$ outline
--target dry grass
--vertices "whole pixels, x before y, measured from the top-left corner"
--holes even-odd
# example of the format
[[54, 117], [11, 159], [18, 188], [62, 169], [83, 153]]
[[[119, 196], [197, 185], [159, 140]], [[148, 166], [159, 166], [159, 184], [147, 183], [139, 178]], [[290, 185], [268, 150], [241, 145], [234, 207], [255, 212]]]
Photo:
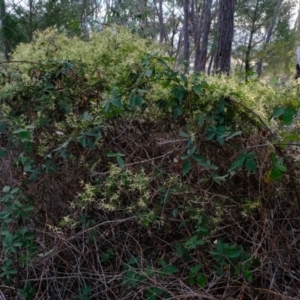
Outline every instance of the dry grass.
[[[264, 179], [270, 166], [268, 156], [271, 150], [265, 137], [257, 129], [253, 130], [251, 136], [234, 138], [224, 147], [208, 141], [199, 132], [197, 150], [218, 166], [220, 174], [227, 170], [242, 146], [257, 151], [259, 170], [256, 174], [241, 170], [221, 185], [212, 182], [200, 183], [201, 179], [208, 176], [208, 171], [194, 164], [192, 171], [185, 178], [181, 174], [182, 163], [180, 157], [184, 151], [183, 139], [177, 135], [181, 127], [174, 123], [160, 124], [144, 120], [131, 119], [126, 121], [114, 121], [104, 135], [103, 141], [97, 150], [90, 151], [74, 145], [72, 151], [77, 160], [59, 162], [59, 171], [53, 175], [45, 174], [39, 177], [37, 182], [27, 184], [23, 192], [34, 199], [35, 208], [27, 225], [35, 232], [38, 249], [36, 255], [25, 268], [19, 267], [13, 287], [0, 282], [0, 299], [24, 299], [16, 289], [30, 283], [35, 289], [35, 295], [31, 299], [131, 299], [147, 299], [145, 292], [151, 287], [158, 287], [169, 294], [169, 299], [239, 299], [243, 300], [300, 299], [300, 232], [299, 213], [295, 196], [299, 187], [291, 184], [291, 174], [290, 170], [281, 183], [266, 183]], [[97, 178], [104, 183], [109, 173], [109, 166], [112, 161], [105, 156], [109, 151], [125, 153], [126, 169], [138, 174], [142, 168], [150, 179], [149, 188], [151, 192], [147, 210], [155, 212], [156, 220], [147, 226], [141, 226], [140, 208], [130, 211], [126, 208], [138, 199], [136, 193], [124, 189], [122, 203], [112, 211], [105, 210], [95, 201], [84, 208], [72, 205], [83, 190], [82, 181], [91, 182]], [[253, 281], [248, 283], [242, 275], [234, 275], [226, 268], [222, 276], [217, 276], [210, 252], [216, 240], [243, 245], [244, 249], [261, 263], [253, 271]], [[206, 239], [206, 244], [190, 252], [190, 260], [185, 261], [176, 251], [176, 244], [193, 236], [196, 212], [201, 212], [212, 232]], [[19, 186], [24, 179], [24, 174], [13, 167], [14, 157], [12, 151], [8, 157], [0, 161], [0, 185]], [[135, 287], [126, 288], [123, 283], [126, 263], [131, 257], [138, 257], [138, 264], [128, 266], [144, 277]], [[207, 279], [207, 286], [203, 288], [189, 285], [189, 268], [199, 262], [203, 264], [203, 270]], [[171, 180], [176, 183], [181, 182], [185, 187], [184, 192], [171, 193], [166, 203], [161, 203], [159, 187]], [[150, 275], [146, 272], [147, 265], [157, 269], [161, 258], [171, 265], [177, 266], [181, 271], [171, 275], [162, 277], [157, 273]], [[87, 285], [90, 289], [87, 298], [79, 298], [80, 293]], [[89, 224], [80, 221], [81, 216], [87, 216], [93, 221]], [[100, 161], [92, 171], [83, 166], [91, 164]], [[62, 220], [68, 216], [73, 221], [62, 225]], [[172, 213], [175, 208], [180, 212], [175, 218]], [[111, 256], [107, 261], [103, 259], [108, 252]], [[297, 165], [293, 164], [293, 172], [297, 172]], [[179, 227], [182, 222], [186, 222], [186, 227]]]

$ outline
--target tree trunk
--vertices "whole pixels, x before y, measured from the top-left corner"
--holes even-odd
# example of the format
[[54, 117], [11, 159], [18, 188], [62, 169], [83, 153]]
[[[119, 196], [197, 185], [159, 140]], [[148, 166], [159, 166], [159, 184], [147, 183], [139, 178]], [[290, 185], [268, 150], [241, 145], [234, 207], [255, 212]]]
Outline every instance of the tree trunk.
[[1, 43], [2, 49], [5, 60], [9, 60], [9, 47], [7, 39], [7, 37], [5, 34], [5, 25], [6, 11], [5, 0], [0, 0], [0, 25]]
[[157, 14], [159, 21], [159, 43], [163, 43], [164, 40], [166, 36], [165, 31], [165, 26], [163, 16], [163, 8], [162, 3], [163, 5], [163, 0], [159, 0], [158, 5], [158, 9], [157, 6], [157, 2], [158, 1], [154, 0], [154, 3], [156, 8]]
[[185, 71], [186, 72], [188, 71], [189, 61], [190, 56], [189, 49], [189, 9], [189, 0], [183, 0], [184, 16], [183, 36], [184, 42], [184, 63], [186, 64]]
[[250, 62], [251, 58], [250, 56], [252, 48], [252, 43], [255, 30], [254, 27], [255, 26], [253, 22], [253, 27], [250, 32], [250, 35], [248, 43], [245, 54], [245, 74], [246, 82], [249, 75], [249, 73], [251, 69]]
[[194, 4], [195, 6], [194, 0], [192, 2], [192, 17], [193, 31], [194, 37], [195, 53], [194, 66], [194, 70], [195, 72], [199, 72], [200, 67], [200, 62], [201, 44], [202, 32], [204, 20], [205, 4], [206, 0], [204, 0], [202, 4], [201, 13], [200, 17], [196, 18], [195, 13], [195, 9]]
[[211, 26], [212, 18], [211, 14], [212, 0], [206, 0], [205, 3], [204, 10], [203, 31], [202, 38], [201, 49], [199, 57], [199, 67], [196, 71], [196, 68], [195, 71], [205, 72], [207, 57], [208, 46], [209, 36]]
[[[263, 46], [264, 48], [269, 44], [276, 22], [277, 16], [280, 10], [281, 6], [283, 2], [283, 0], [278, 0], [277, 3], [277, 5], [272, 18], [267, 34], [265, 42]], [[257, 65], [257, 73], [260, 78], [262, 71], [262, 66], [263, 62], [262, 59], [260, 59]]]
[[234, 30], [234, 16], [235, 4], [236, 0], [220, 0], [219, 8], [218, 31], [218, 44], [216, 53], [215, 62], [214, 66], [215, 72], [225, 73], [229, 75], [230, 71], [230, 63], [231, 57], [232, 45]]

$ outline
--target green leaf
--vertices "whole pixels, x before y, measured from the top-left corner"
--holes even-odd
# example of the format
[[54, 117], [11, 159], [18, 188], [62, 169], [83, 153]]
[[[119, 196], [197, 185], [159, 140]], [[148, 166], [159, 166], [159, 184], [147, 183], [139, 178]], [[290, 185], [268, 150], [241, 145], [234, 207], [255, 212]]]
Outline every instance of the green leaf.
[[2, 122], [0, 122], [0, 133], [2, 131], [3, 133], [6, 129], [6, 124]]
[[15, 241], [13, 244], [14, 247], [19, 247], [23, 245], [23, 243], [18, 241]]
[[137, 265], [139, 260], [137, 260], [139, 259], [133, 256], [131, 257], [130, 258], [128, 262], [129, 265]]
[[286, 143], [293, 141], [300, 141], [300, 137], [298, 133], [289, 133], [291, 134], [283, 135], [283, 142]]
[[187, 160], [183, 165], [182, 171], [183, 175], [185, 175], [190, 171], [192, 163], [191, 165], [191, 161]]
[[283, 115], [284, 111], [285, 113], [285, 108], [281, 107], [276, 107], [275, 109], [274, 107], [273, 113], [271, 117], [272, 118], [276, 118], [282, 115]]
[[245, 156], [239, 156], [237, 160], [232, 163], [228, 171], [229, 172], [231, 172], [236, 169], [242, 166], [245, 160]]
[[118, 152], [117, 151], [116, 156], [125, 157], [125, 154]]
[[186, 149], [190, 147], [192, 143], [192, 139], [190, 137], [185, 143], [184, 148], [185, 146], [185, 150]]
[[82, 119], [84, 120], [88, 120], [86, 121], [91, 120], [92, 117], [91, 116], [86, 110], [83, 114]]
[[291, 107], [287, 107], [284, 112], [284, 113], [282, 117], [282, 121], [284, 125], [288, 125], [287, 126], [292, 124], [294, 116], [297, 114], [297, 110], [296, 112], [295, 108]]
[[10, 186], [4, 186], [2, 190], [4, 193], [8, 193], [10, 190], [11, 189]]
[[9, 193], [14, 194], [16, 193], [21, 190], [19, 188], [15, 188]]
[[203, 178], [199, 180], [199, 183], [205, 183], [209, 181], [209, 178]]
[[192, 153], [192, 157], [195, 161], [199, 162], [203, 162], [204, 161], [204, 157], [199, 154], [194, 153], [193, 155]]
[[110, 102], [106, 101], [104, 105], [104, 111], [107, 112], [109, 111], [110, 106]]
[[143, 103], [143, 98], [142, 100], [141, 96], [137, 95], [132, 95], [130, 99], [130, 104], [132, 107], [139, 106], [137, 107], [141, 108]]
[[25, 173], [26, 172], [30, 172], [32, 170], [32, 166], [30, 165], [25, 165], [23, 169]]
[[164, 267], [162, 271], [168, 274], [172, 274], [178, 272], [179, 270], [179, 268], [173, 265], [169, 265], [165, 267]]
[[213, 176], [213, 181], [214, 181], [219, 184], [220, 184], [226, 181], [226, 177], [228, 177], [228, 174], [221, 176], [217, 175]]
[[152, 287], [151, 290], [151, 292], [155, 294], [160, 295], [164, 292], [163, 291], [161, 288], [156, 287]]
[[242, 134], [242, 131], [239, 131], [235, 132], [227, 137], [226, 136], [226, 141], [227, 141], [236, 136], [238, 136]]
[[18, 133], [18, 135], [22, 142], [29, 141], [31, 136], [31, 135], [30, 131], [24, 129], [20, 129], [18, 130], [17, 130], [13, 133]]
[[141, 96], [137, 96], [135, 102], [136, 106], [139, 106], [137, 107], [142, 108], [143, 102], [143, 100]]
[[277, 168], [272, 168], [270, 172], [268, 173], [267, 177], [275, 181], [280, 181], [283, 175], [283, 173]]
[[291, 125], [293, 121], [293, 115], [292, 115], [287, 114], [283, 116], [282, 123], [287, 126]]
[[180, 75], [180, 79], [185, 83], [187, 82], [187, 79], [186, 75], [181, 73]]
[[194, 86], [193, 89], [193, 90], [195, 93], [196, 94], [199, 96], [201, 95], [202, 89], [201, 85], [199, 84], [198, 84]]
[[187, 150], [187, 153], [190, 155], [194, 153], [197, 147], [198, 146], [193, 146], [193, 147]]
[[284, 173], [287, 172], [287, 169], [284, 165], [276, 164], [276, 168], [282, 172]]
[[186, 91], [183, 87], [179, 86], [175, 86], [172, 90], [171, 93], [180, 101], [184, 98]]
[[179, 136], [184, 138], [188, 138], [191, 136], [189, 134], [184, 131], [180, 131], [179, 134]]
[[137, 89], [137, 92], [141, 94], [145, 94], [149, 92], [148, 91], [147, 89]]
[[204, 245], [204, 241], [201, 239], [196, 235], [197, 236], [194, 236], [188, 240], [185, 244], [186, 248], [192, 250], [192, 249], [196, 249], [199, 245], [200, 246]]
[[120, 100], [121, 99], [115, 98], [114, 97], [111, 101], [112, 104], [117, 107], [122, 108], [123, 106]]
[[176, 218], [177, 218], [178, 214], [178, 210], [177, 209], [173, 209], [172, 214], [173, 217]]
[[277, 77], [272, 77], [269, 82], [270, 85], [274, 87], [275, 86], [277, 86], [275, 85], [279, 82], [278, 81]]
[[4, 158], [5, 157], [6, 157], [8, 153], [6, 149], [4, 149], [0, 148], [0, 157]]
[[246, 169], [252, 172], [256, 172], [257, 170], [257, 166], [256, 161], [250, 158], [247, 158], [246, 163], [245, 161], [245, 165]]
[[202, 266], [202, 264], [198, 264], [196, 265], [193, 267], [192, 267], [189, 269], [191, 273], [196, 274], [201, 270]]
[[88, 146], [87, 145], [86, 137], [83, 135], [81, 135], [76, 138], [80, 144], [84, 147]]
[[109, 152], [107, 155], [107, 157], [116, 157], [117, 155], [117, 154], [113, 152]]
[[207, 283], [207, 280], [205, 276], [203, 275], [199, 275], [198, 277], [197, 275], [196, 282], [198, 286], [203, 288], [206, 287]]
[[190, 155], [188, 153], [184, 153], [181, 157], [182, 161], [183, 160], [187, 159]]
[[226, 252], [226, 256], [229, 258], [236, 258], [240, 256], [241, 254], [241, 250], [239, 249], [232, 249]]
[[217, 129], [216, 126], [212, 126], [214, 125], [210, 126], [209, 126], [207, 130], [207, 132], [206, 139], [209, 140], [210, 140], [215, 137], [217, 133]]
[[181, 114], [182, 116], [183, 111], [182, 107], [179, 106], [173, 109], [173, 116], [176, 121], [177, 119]]
[[118, 156], [117, 157], [117, 162], [120, 168], [123, 168], [125, 164], [125, 163], [122, 157]]
[[160, 258], [158, 262], [158, 265], [163, 266], [167, 265], [166, 264], [165, 260], [161, 258]]
[[144, 73], [147, 78], [151, 77], [152, 73], [152, 70], [148, 69], [144, 72]]
[[253, 279], [253, 275], [249, 270], [245, 270], [243, 273], [245, 278], [246, 278], [247, 281], [251, 282]]

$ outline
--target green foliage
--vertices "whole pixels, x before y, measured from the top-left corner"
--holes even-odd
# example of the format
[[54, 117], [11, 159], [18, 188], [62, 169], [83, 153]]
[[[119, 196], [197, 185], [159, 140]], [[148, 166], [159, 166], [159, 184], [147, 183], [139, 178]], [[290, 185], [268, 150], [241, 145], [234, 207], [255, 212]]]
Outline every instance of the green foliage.
[[88, 286], [86, 286], [83, 288], [82, 289], [79, 296], [76, 297], [76, 300], [89, 300], [90, 298], [89, 299], [89, 295], [91, 288]]
[[[0, 275], [7, 284], [12, 284], [14, 279], [18, 272], [16, 266], [26, 267], [30, 263], [30, 259], [36, 254], [36, 245], [34, 241], [34, 235], [25, 224], [30, 217], [30, 213], [34, 208], [30, 200], [22, 192], [20, 188], [12, 188], [9, 186], [5, 186], [2, 190], [0, 201], [3, 208], [0, 214], [0, 231], [2, 239], [2, 245], [3, 255], [2, 259], [3, 265], [1, 269], [2, 271]], [[17, 229], [12, 229], [12, 226], [16, 221], [24, 224], [23, 226]]]
[[31, 283], [26, 283], [25, 287], [21, 289], [20, 288], [18, 292], [24, 297], [24, 299], [28, 300], [32, 300], [34, 299], [36, 294], [36, 290], [32, 285]]
[[[250, 191], [251, 186], [262, 186], [266, 183], [279, 184], [289, 169], [279, 151], [271, 153], [278, 143], [265, 139], [261, 131], [282, 128], [273, 119], [280, 119], [283, 125], [289, 125], [295, 118], [297, 105], [293, 102], [294, 92], [287, 93], [285, 102], [275, 109], [270, 119], [264, 117], [282, 100], [275, 87], [255, 82], [245, 84], [233, 79], [220, 76], [211, 77], [201, 74], [186, 75], [173, 68], [173, 59], [147, 54], [149, 42], [140, 39], [119, 28], [110, 28], [86, 42], [69, 37], [52, 30], [37, 34], [33, 44], [19, 46], [14, 58], [33, 61], [13, 64], [4, 74], [1, 89], [1, 110], [0, 133], [7, 135], [7, 142], [0, 150], [0, 155], [4, 160], [10, 158], [19, 177], [18, 189], [7, 184], [2, 191], [1, 200], [4, 208], [0, 214], [4, 258], [1, 276], [11, 285], [17, 281], [19, 264], [25, 268], [36, 253], [35, 237], [28, 225], [31, 211], [37, 212], [40, 202], [50, 206], [57, 201], [65, 209], [53, 210], [52, 206], [47, 213], [55, 212], [50, 225], [52, 234], [71, 235], [66, 244], [76, 242], [97, 252], [100, 268], [112, 274], [122, 274], [122, 287], [129, 289], [142, 289], [144, 299], [166, 299], [170, 296], [161, 282], [175, 279], [179, 272], [186, 285], [201, 289], [209, 286], [212, 271], [223, 277], [229, 273], [235, 281], [242, 274], [250, 282], [254, 277], [254, 263], [241, 245], [218, 242], [216, 247], [210, 241], [213, 236], [222, 236], [225, 226], [235, 226], [231, 216], [237, 216], [241, 223], [260, 207], [260, 196], [256, 190]], [[77, 299], [92, 299], [94, 284], [82, 282], [76, 285]], [[34, 297], [36, 286], [17, 286], [27, 298]], [[158, 245], [151, 242], [156, 239], [166, 244], [162, 247], [167, 252], [162, 255], [152, 250]], [[297, 132], [281, 136], [286, 141], [298, 140]], [[33, 191], [37, 206], [33, 206], [33, 200], [22, 191]], [[124, 236], [136, 245], [132, 247], [122, 244]], [[264, 182], [258, 175], [269, 172]], [[56, 257], [54, 245], [48, 253]], [[11, 224], [22, 224], [15, 227]]]
[[[83, 41], [76, 37], [70, 38], [65, 34], [60, 32], [56, 29], [51, 28], [41, 32], [36, 32], [32, 43], [28, 44], [20, 44], [12, 56], [12, 60], [29, 61], [33, 62], [49, 60], [58, 61], [70, 61], [73, 63], [84, 65], [85, 69], [83, 74], [88, 82], [94, 83], [98, 81], [102, 78], [112, 87], [122, 84], [129, 86], [132, 85], [130, 81], [135, 79], [140, 70], [139, 63], [147, 53], [154, 51], [157, 46], [146, 40], [137, 37], [131, 34], [127, 31], [118, 27], [111, 27], [98, 33], [94, 33], [88, 42]], [[31, 70], [36, 68], [30, 64], [19, 63], [15, 66], [24, 74], [29, 74]]]
[[197, 285], [198, 286], [202, 288], [205, 288], [207, 284], [207, 280], [205, 276], [206, 275], [201, 274], [202, 264], [198, 264], [194, 266], [189, 268], [189, 283], [193, 286]]
[[287, 125], [287, 126], [292, 124], [294, 116], [298, 115], [297, 114], [297, 112], [295, 108], [293, 107], [275, 107], [272, 115], [271, 118], [277, 118], [281, 121], [283, 125]]
[[257, 164], [255, 160], [256, 156], [257, 156], [255, 152], [251, 151], [252, 152], [245, 151], [237, 157], [237, 158], [231, 165], [228, 171], [232, 174], [234, 171], [243, 166], [249, 171], [252, 172], [256, 172], [257, 168]]
[[271, 157], [272, 167], [267, 174], [267, 175], [265, 179], [266, 182], [276, 181], [280, 181], [281, 180], [283, 175], [287, 172], [287, 170], [286, 166], [283, 165], [283, 158], [279, 157], [280, 158], [276, 157], [275, 153], [271, 153], [270, 155]]
[[239, 246], [235, 244], [231, 244], [223, 243], [220, 239], [217, 243], [217, 249], [210, 251], [210, 253], [215, 261], [217, 262], [216, 269], [217, 274], [221, 275], [227, 269], [234, 274], [244, 274], [245, 278], [250, 281], [254, 278], [251, 272], [251, 268], [254, 266], [254, 262], [250, 261], [250, 256], [244, 252], [243, 247]]

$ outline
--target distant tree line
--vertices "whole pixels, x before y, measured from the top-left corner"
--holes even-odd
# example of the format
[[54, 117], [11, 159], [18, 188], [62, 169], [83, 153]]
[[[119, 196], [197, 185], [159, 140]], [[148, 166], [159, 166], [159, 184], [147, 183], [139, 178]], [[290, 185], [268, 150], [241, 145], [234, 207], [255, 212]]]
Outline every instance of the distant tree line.
[[[56, 26], [72, 35], [77, 35], [87, 39], [91, 34], [113, 24], [118, 24], [143, 37], [155, 39], [160, 43], [165, 45], [169, 55], [175, 58], [178, 64], [184, 64], [187, 72], [192, 69], [197, 72], [216, 73], [220, 72], [228, 74], [233, 69], [246, 79], [255, 76], [259, 77], [265, 72], [288, 71], [293, 61], [293, 55], [300, 32], [299, 16], [293, 15], [296, 5], [296, 0], [158, 0], [31, 0], [21, 2], [16, 0], [0, 0], [1, 44], [5, 59], [9, 59], [9, 53], [21, 42], [30, 42], [33, 38], [33, 33], [37, 30], [43, 30], [50, 26]], [[295, 24], [290, 23], [292, 19], [296, 20]]]

